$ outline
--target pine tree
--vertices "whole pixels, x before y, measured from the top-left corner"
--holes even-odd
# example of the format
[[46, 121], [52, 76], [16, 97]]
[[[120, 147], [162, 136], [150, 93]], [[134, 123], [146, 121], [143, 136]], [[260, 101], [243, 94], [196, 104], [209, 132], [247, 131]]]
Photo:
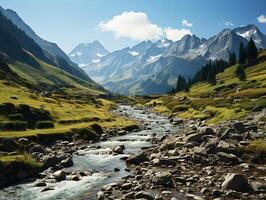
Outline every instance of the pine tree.
[[233, 52], [232, 54], [230, 51], [229, 56], [229, 61], [228, 61], [230, 66], [237, 64], [236, 63], [236, 54]]
[[176, 88], [176, 92], [183, 91], [183, 90], [187, 90], [187, 85], [186, 80], [183, 76], [179, 75], [177, 81]]
[[255, 60], [257, 58], [258, 52], [258, 51], [254, 42], [252, 38], [251, 38], [248, 44], [247, 51], [247, 58], [249, 62]]
[[243, 44], [241, 41], [239, 48], [239, 58], [238, 61], [240, 65], [241, 63], [241, 65], [246, 63], [246, 52]]
[[236, 75], [239, 79], [241, 81], [245, 81], [246, 80], [246, 76], [244, 67], [242, 66], [238, 66], [238, 67], [236, 71]]

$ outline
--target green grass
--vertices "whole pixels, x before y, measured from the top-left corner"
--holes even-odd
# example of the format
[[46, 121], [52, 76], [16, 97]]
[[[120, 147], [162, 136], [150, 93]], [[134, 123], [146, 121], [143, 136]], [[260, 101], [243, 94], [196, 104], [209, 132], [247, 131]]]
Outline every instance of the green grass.
[[256, 152], [262, 152], [266, 153], [266, 140], [256, 140], [254, 141], [250, 144], [249, 144], [247, 148], [249, 151]]
[[8, 165], [12, 163], [13, 162], [20, 162], [28, 165], [32, 167], [36, 167], [38, 168], [42, 167], [42, 163], [35, 160], [28, 154], [24, 153], [26, 154], [9, 155], [4, 156], [0, 156], [0, 162], [5, 165]]
[[[189, 92], [180, 92], [176, 94], [163, 96], [146, 102], [139, 102], [146, 106], [152, 107], [155, 111], [168, 114], [173, 114], [179, 117], [196, 119], [200, 118], [206, 119], [208, 123], [219, 123], [226, 120], [237, 119], [241, 119], [250, 113], [254, 107], [258, 106], [264, 108], [266, 107], [266, 60], [265, 62], [266, 55], [266, 51], [262, 51], [259, 56], [259, 59], [263, 61], [247, 68], [246, 69], [246, 81], [241, 81], [236, 77], [235, 72], [238, 66], [239, 65], [232, 66], [216, 76], [217, 84], [213, 85], [206, 83], [199, 83], [195, 84], [191, 87]], [[188, 99], [181, 99], [181, 97], [188, 97]], [[233, 101], [237, 98], [237, 102]]]

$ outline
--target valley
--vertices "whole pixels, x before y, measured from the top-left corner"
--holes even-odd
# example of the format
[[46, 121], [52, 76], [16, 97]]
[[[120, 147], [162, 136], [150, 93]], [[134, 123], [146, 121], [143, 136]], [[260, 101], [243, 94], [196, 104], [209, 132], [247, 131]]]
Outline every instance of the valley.
[[[212, 30], [201, 30], [209, 38], [199, 37], [190, 30], [194, 23], [182, 19], [182, 30], [150, 23], [145, 12], [125, 11], [107, 21], [99, 21], [95, 30], [98, 39], [92, 42], [80, 43], [85, 34], [80, 28], [82, 23], [95, 24], [102, 11], [89, 17], [87, 12], [79, 12], [85, 8], [79, 7], [75, 14], [81, 18], [74, 20], [76, 16], [49, 9], [56, 17], [51, 20], [52, 14], [46, 18], [35, 32], [29, 24], [37, 28], [35, 19], [24, 12], [23, 17], [14, 11], [0, 7], [0, 200], [48, 200], [52, 199], [65, 200], [118, 200], [130, 199], [157, 200], [229, 200], [233, 199], [252, 200], [266, 199], [266, 36], [260, 23], [266, 23], [265, 15], [257, 17], [258, 23], [238, 26], [228, 22]], [[47, 27], [45, 33], [56, 38], [60, 34], [60, 44], [64, 43], [70, 49], [67, 54], [56, 43], [46, 40], [47, 35], [40, 33], [43, 27]], [[134, 41], [131, 46], [120, 48], [125, 41], [127, 36]], [[110, 31], [115, 42], [108, 41], [105, 33]], [[85, 37], [95, 38], [93, 31]], [[73, 31], [82, 38], [72, 36]], [[107, 42], [108, 48], [99, 41]], [[66, 29], [66, 21], [71, 29]], [[58, 28], [52, 24], [59, 23]], [[87, 16], [86, 21], [81, 15]]]

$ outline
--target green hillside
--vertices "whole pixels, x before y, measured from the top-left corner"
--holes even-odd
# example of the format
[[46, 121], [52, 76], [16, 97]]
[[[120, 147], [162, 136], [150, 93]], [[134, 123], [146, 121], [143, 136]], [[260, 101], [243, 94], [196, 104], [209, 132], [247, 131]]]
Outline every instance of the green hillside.
[[154, 111], [177, 115], [175, 116], [184, 118], [206, 119], [208, 123], [218, 123], [226, 120], [242, 118], [255, 111], [260, 111], [266, 107], [266, 51], [261, 51], [256, 62], [250, 66], [247, 66], [245, 70], [246, 74], [246, 81], [240, 81], [236, 76], [235, 72], [238, 66], [239, 65], [232, 66], [228, 68], [223, 72], [218, 74], [216, 77], [216, 84], [214, 85], [203, 82], [195, 84], [191, 87], [189, 92], [181, 92], [171, 95], [164, 96], [144, 103], [146, 105], [153, 106]]

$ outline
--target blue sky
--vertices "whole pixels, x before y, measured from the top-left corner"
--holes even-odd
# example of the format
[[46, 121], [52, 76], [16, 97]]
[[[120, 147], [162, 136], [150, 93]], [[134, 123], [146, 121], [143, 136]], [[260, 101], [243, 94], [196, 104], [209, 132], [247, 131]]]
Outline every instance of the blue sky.
[[[27, 24], [31, 26], [36, 33], [45, 39], [56, 43], [67, 53], [79, 43], [84, 42], [91, 42], [98, 39], [108, 50], [113, 50], [133, 45], [144, 39], [149, 39], [168, 38], [176, 40], [183, 35], [188, 33], [207, 38], [217, 33], [223, 29], [249, 24], [256, 24], [265, 35], [266, 31], [266, 0], [223, 0], [219, 1], [213, 0], [114, 0], [0, 0], [0, 5], [5, 8], [9, 8], [15, 10]], [[257, 19], [260, 15], [261, 24]]]

